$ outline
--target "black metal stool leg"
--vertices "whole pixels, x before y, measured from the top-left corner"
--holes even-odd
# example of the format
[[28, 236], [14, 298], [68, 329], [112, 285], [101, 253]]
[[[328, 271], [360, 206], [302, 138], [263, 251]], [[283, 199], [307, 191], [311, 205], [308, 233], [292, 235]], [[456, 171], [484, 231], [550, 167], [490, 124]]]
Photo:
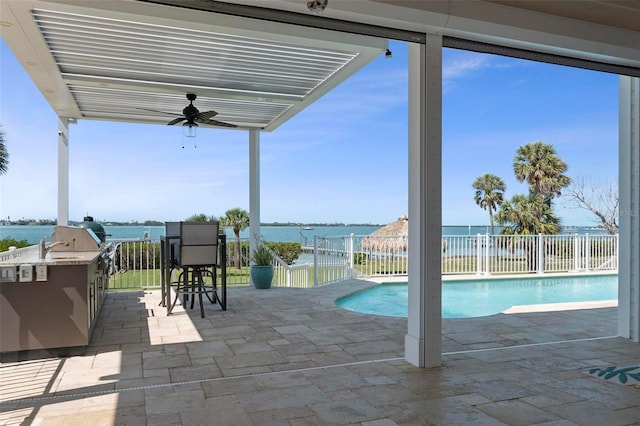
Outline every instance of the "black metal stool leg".
[[[211, 303], [215, 304], [217, 299], [216, 294], [216, 282], [215, 269], [211, 271], [207, 268], [205, 268], [201, 270], [202, 272], [202, 291]], [[213, 279], [210, 287], [206, 282], [205, 277], [209, 276]], [[211, 296], [208, 294], [211, 293]]]
[[191, 303], [191, 307], [189, 308], [193, 309], [195, 300], [196, 289], [197, 269], [196, 270], [195, 268], [191, 270], [191, 280], [190, 289]]
[[[171, 313], [181, 293], [183, 293], [183, 297], [187, 297], [183, 290], [187, 284], [187, 275], [184, 270], [178, 275], [177, 284], [175, 290], [176, 294], [174, 298], [173, 302], [168, 310], [168, 314]], [[168, 286], [167, 291], [170, 291], [170, 286]], [[183, 301], [183, 307], [185, 302]], [[182, 280], [183, 280], [184, 278], [184, 284]]]
[[197, 268], [198, 289], [198, 294], [200, 307], [201, 315], [202, 318], [205, 318], [202, 294], [204, 290], [204, 284], [201, 270]]

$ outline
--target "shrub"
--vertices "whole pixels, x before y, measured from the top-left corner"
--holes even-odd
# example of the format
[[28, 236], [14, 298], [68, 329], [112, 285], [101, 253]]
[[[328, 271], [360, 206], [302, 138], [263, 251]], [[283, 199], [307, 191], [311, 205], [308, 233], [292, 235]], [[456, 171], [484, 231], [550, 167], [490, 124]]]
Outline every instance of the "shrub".
[[123, 242], [118, 247], [114, 258], [115, 268], [119, 271], [125, 270], [146, 269], [156, 269], [160, 267], [160, 243], [155, 243], [137, 241], [133, 242]]
[[0, 252], [7, 251], [8, 251], [9, 247], [14, 246], [17, 248], [20, 248], [29, 246], [32, 244], [29, 244], [27, 240], [23, 239], [24, 240], [16, 240], [12, 238], [5, 238], [0, 240]]
[[299, 256], [302, 252], [301, 245], [300, 243], [292, 242], [269, 242], [264, 243], [270, 247], [275, 253], [289, 265], [293, 263]]
[[368, 255], [365, 253], [359, 252], [355, 252], [354, 255], [354, 264], [359, 265], [363, 265], [367, 263]]

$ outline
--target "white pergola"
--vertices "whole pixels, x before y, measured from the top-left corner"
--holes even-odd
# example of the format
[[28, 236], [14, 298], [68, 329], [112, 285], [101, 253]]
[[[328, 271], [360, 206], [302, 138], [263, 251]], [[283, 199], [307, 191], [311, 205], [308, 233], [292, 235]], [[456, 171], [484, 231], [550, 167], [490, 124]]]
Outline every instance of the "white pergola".
[[261, 131], [272, 131], [384, 52], [387, 46], [387, 40], [368, 36], [350, 35], [223, 14], [135, 1], [40, 1], [10, 0], [1, 2], [2, 36], [59, 117], [58, 147], [58, 224], [68, 224], [68, 156], [70, 136], [68, 124], [80, 119], [165, 124], [175, 117], [162, 112], [180, 113], [188, 103], [186, 93], [197, 94], [196, 105], [200, 111], [217, 110], [216, 120], [233, 124], [248, 133], [250, 146], [250, 223], [251, 245], [260, 234], [259, 137]]
[[620, 73], [619, 144], [620, 198], [619, 335], [640, 343], [640, 143], [640, 1], [589, 0], [544, 2], [521, 0], [462, 1], [332, 0], [321, 16], [309, 13], [305, 0], [162, 0], [148, 1], [118, 0], [99, 2], [76, 0], [3, 0], [0, 4], [2, 36], [60, 117], [58, 221], [65, 224], [68, 218], [68, 122], [81, 118], [163, 124], [167, 115], [131, 110], [137, 108], [179, 112], [185, 106], [185, 93], [198, 93], [199, 108], [219, 111], [218, 120], [232, 123], [249, 132], [251, 236], [259, 235], [259, 131], [271, 131], [385, 50], [387, 38], [410, 42], [409, 85], [409, 241], [409, 314], [404, 357], [419, 368], [441, 365], [441, 257], [442, 47], [457, 47]]

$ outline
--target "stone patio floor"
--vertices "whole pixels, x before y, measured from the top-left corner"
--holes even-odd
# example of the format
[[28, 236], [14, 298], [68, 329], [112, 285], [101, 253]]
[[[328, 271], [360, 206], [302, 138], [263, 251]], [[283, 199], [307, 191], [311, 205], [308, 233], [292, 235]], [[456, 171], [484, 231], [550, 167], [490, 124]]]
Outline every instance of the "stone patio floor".
[[336, 425], [351, 424], [373, 426], [410, 425], [640, 425], [640, 390], [608, 382], [586, 373], [593, 367], [640, 364], [640, 344], [616, 336], [617, 312], [616, 307], [492, 315], [480, 318], [443, 320], [443, 366], [430, 369], [416, 368], [403, 359], [407, 319], [374, 316], [350, 312], [335, 306], [335, 299], [374, 283], [354, 280], [312, 289], [256, 289], [245, 287], [229, 288], [227, 312], [208, 304], [204, 320], [197, 310], [177, 308], [169, 317], [159, 305], [160, 291], [109, 293], [88, 347], [83, 355], [29, 359], [0, 363], [0, 424], [71, 425]]

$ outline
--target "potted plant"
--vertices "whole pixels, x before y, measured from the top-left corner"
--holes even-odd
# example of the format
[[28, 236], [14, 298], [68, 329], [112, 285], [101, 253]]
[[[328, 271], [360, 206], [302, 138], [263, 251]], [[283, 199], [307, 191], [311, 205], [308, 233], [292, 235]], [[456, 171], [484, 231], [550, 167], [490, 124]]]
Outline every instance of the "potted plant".
[[260, 242], [251, 255], [251, 261], [250, 274], [251, 280], [255, 288], [260, 289], [268, 289], [271, 285], [274, 273], [272, 262], [274, 258], [273, 253], [269, 250], [267, 246]]

